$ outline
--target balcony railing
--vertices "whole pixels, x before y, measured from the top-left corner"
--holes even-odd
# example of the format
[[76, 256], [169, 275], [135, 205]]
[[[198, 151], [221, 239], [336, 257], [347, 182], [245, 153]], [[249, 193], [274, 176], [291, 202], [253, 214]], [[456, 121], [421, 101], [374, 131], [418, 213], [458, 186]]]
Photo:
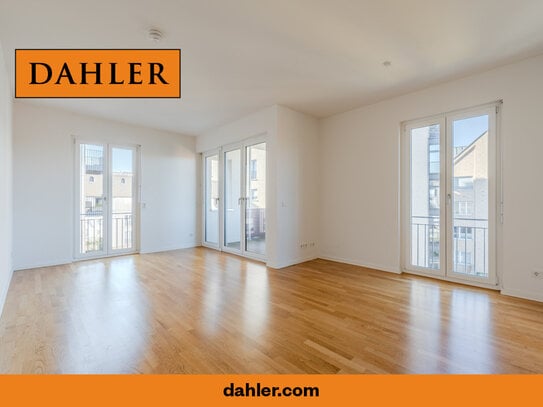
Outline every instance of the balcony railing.
[[133, 235], [132, 231], [133, 227], [133, 215], [130, 213], [114, 213], [112, 216], [112, 241], [111, 245], [113, 250], [120, 250], [129, 249], [133, 247], [133, 243], [132, 241]]
[[80, 214], [80, 252], [82, 254], [95, 251], [103, 251], [103, 216], [97, 215]]
[[[453, 249], [452, 255], [454, 272], [470, 275], [483, 277], [488, 276], [488, 220], [475, 218], [455, 217], [452, 237]], [[440, 269], [440, 225], [438, 216], [413, 216], [411, 226], [411, 264], [420, 267], [435, 269]]]
[[246, 235], [249, 240], [265, 237], [266, 229], [265, 215], [266, 216], [265, 208], [247, 208], [246, 217]]
[[[104, 218], [102, 214], [96, 213], [90, 214], [80, 214], [80, 253], [86, 253], [96, 251], [103, 251], [104, 231]], [[111, 250], [121, 250], [133, 248], [133, 215], [130, 213], [112, 213], [111, 238]]]

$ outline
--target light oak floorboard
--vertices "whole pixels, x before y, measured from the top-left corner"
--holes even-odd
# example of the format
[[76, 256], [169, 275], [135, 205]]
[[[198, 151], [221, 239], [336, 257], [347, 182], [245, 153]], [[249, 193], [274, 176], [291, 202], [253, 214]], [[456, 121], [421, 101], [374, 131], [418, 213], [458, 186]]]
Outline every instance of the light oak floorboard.
[[397, 275], [324, 260], [316, 260], [279, 270], [269, 269], [261, 263], [204, 248], [197, 248], [152, 254], [135, 255], [79, 262], [67, 265], [15, 272], [0, 323], [0, 373], [262, 373], [346, 373], [543, 373], [543, 304], [504, 296], [492, 291], [408, 275]]

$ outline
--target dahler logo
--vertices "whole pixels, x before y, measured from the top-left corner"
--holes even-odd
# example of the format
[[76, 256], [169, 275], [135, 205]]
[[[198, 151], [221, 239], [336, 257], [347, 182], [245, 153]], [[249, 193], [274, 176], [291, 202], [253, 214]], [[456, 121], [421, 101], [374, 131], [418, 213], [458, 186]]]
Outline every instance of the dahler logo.
[[18, 49], [15, 53], [15, 98], [181, 98], [180, 79], [180, 49], [122, 49], [89, 50], [79, 49], [56, 49], [52, 50]]

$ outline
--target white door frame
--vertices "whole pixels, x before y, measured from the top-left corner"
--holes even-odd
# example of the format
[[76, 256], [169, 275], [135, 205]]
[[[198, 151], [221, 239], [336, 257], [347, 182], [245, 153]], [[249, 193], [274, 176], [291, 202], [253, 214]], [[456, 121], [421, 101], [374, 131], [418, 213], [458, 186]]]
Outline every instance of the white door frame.
[[222, 161], [220, 163], [223, 177], [220, 181], [222, 198], [223, 205], [221, 207], [222, 217], [220, 243], [222, 251], [240, 255], [244, 255], [243, 246], [245, 232], [244, 223], [244, 215], [245, 209], [243, 196], [238, 197], [238, 202], [240, 213], [239, 225], [240, 231], [240, 250], [227, 246], [225, 237], [226, 229], [225, 223], [226, 221], [225, 205], [226, 201], [224, 195], [226, 188], [226, 178], [225, 180], [226, 171], [224, 167], [226, 165], [225, 156], [228, 152], [239, 150], [240, 152], [240, 186], [239, 184], [240, 195], [244, 195], [244, 183], [245, 179], [244, 168], [244, 142], [239, 143], [235, 143], [223, 146], [221, 156]]
[[444, 261], [446, 246], [446, 228], [443, 221], [444, 217], [444, 205], [446, 194], [445, 188], [441, 187], [446, 183], [446, 176], [443, 171], [446, 154], [445, 149], [440, 148], [440, 240], [440, 266], [437, 270], [411, 265], [410, 257], [412, 252], [411, 227], [411, 146], [410, 132], [414, 129], [438, 124], [440, 128], [440, 145], [443, 145], [445, 138], [445, 119], [441, 116], [433, 116], [428, 118], [407, 122], [404, 126], [402, 134], [404, 135], [401, 140], [403, 156], [401, 178], [402, 192], [402, 196], [407, 198], [403, 200], [402, 211], [402, 218], [404, 219], [402, 231], [403, 248], [402, 253], [402, 263], [406, 271], [423, 274], [423, 275], [444, 278], [446, 275], [446, 262]]
[[[267, 143], [267, 133], [263, 133], [252, 137], [242, 141], [225, 145], [217, 149], [209, 150], [202, 153], [202, 175], [203, 179], [202, 188], [202, 214], [202, 244], [203, 246], [230, 253], [261, 261], [266, 261], [266, 255], [262, 255], [250, 252], [245, 249], [245, 236], [246, 232], [245, 227], [246, 219], [247, 185], [247, 148], [256, 144]], [[240, 195], [239, 199], [240, 209], [240, 250], [225, 246], [225, 200], [224, 196], [225, 190], [225, 162], [224, 158], [226, 153], [238, 149], [240, 150]], [[206, 189], [206, 157], [219, 154], [219, 245], [214, 245], [210, 244], [205, 241]], [[266, 172], [266, 190], [268, 187], [268, 178]]]
[[[137, 253], [140, 251], [140, 225], [141, 219], [140, 215], [141, 191], [141, 145], [127, 143], [123, 144], [111, 143], [99, 138], [93, 140], [72, 136], [74, 147], [74, 201], [72, 206], [74, 209], [74, 247], [73, 256], [74, 260], [79, 260], [108, 257]], [[80, 253], [80, 195], [81, 182], [80, 171], [80, 148], [81, 144], [99, 145], [103, 146], [104, 151], [103, 160], [103, 193], [104, 198], [103, 205], [104, 220], [103, 221], [103, 250], [95, 252], [86, 253]], [[132, 223], [133, 231], [132, 229], [133, 248], [129, 249], [111, 250], [110, 237], [112, 213], [111, 202], [111, 152], [112, 148], [130, 148], [134, 150], [133, 159], [133, 167], [135, 173], [132, 180], [133, 184], [133, 213], [134, 219]]]
[[[203, 178], [202, 189], [202, 203], [201, 208], [203, 216], [202, 219], [202, 245], [206, 247], [218, 250], [220, 250], [222, 229], [222, 208], [223, 202], [221, 188], [222, 190], [222, 178], [223, 180], [222, 171], [223, 173], [221, 156], [222, 154], [222, 148], [211, 150], [202, 153], [202, 174]], [[206, 228], [207, 206], [207, 172], [206, 159], [214, 155], [218, 155], [218, 172], [219, 170], [218, 179], [219, 190], [218, 207], [218, 223], [217, 228], [218, 240], [216, 244], [207, 242], [206, 239]]]
[[[502, 192], [501, 142], [499, 128], [499, 113], [502, 100], [487, 104], [402, 123], [400, 144], [401, 150], [401, 185], [400, 189], [401, 199], [401, 250], [400, 261], [404, 272], [493, 289], [499, 289], [501, 280], [498, 248], [501, 244]], [[489, 278], [483, 278], [453, 272], [452, 262], [453, 226], [452, 222], [454, 208], [449, 204], [448, 197], [452, 192], [453, 181], [452, 160], [452, 124], [454, 120], [482, 115], [488, 114], [489, 120], [489, 223]], [[440, 128], [440, 270], [434, 272], [430, 269], [411, 265], [411, 167], [410, 130], [438, 123]]]
[[488, 211], [488, 278], [481, 277], [460, 273], [454, 272], [453, 261], [453, 255], [447, 256], [447, 276], [452, 279], [488, 285], [496, 288], [497, 282], [496, 251], [496, 243], [497, 233], [496, 229], [497, 219], [497, 207], [498, 203], [497, 194], [497, 134], [496, 129], [497, 115], [496, 104], [487, 106], [474, 108], [465, 110], [447, 115], [447, 133], [446, 148], [449, 153], [447, 155], [447, 169], [449, 169], [446, 183], [447, 201], [447, 211], [446, 218], [448, 243], [447, 252], [453, 254], [453, 247], [454, 219], [454, 208], [451, 200], [447, 198], [453, 195], [454, 190], [453, 157], [453, 132], [452, 125], [455, 120], [465, 119], [484, 115], [488, 115], [489, 124], [488, 133], [488, 196], [489, 202]]

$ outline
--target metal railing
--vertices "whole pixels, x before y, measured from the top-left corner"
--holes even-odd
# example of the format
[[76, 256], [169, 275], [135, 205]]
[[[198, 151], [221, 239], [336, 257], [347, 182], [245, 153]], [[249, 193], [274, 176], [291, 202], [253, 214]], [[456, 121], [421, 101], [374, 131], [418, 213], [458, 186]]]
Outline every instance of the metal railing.
[[[104, 231], [104, 217], [100, 214], [86, 214], [80, 214], [80, 253], [86, 253], [94, 251], [103, 251]], [[129, 249], [133, 247], [133, 217], [132, 213], [112, 213], [111, 236], [111, 246], [112, 250], [118, 250]]]
[[265, 208], [247, 208], [246, 213], [246, 235], [249, 240], [254, 239], [265, 237], [266, 229], [266, 215]]
[[99, 215], [94, 215], [80, 214], [80, 253], [86, 253], [94, 251], [103, 251], [103, 216]]
[[131, 213], [113, 213], [112, 216], [112, 240], [111, 245], [113, 250], [119, 250], [128, 249], [132, 248], [132, 237], [133, 235], [132, 230], [133, 224], [132, 226], [133, 216]]
[[[465, 218], [455, 217], [454, 222], [452, 242], [453, 246], [453, 272], [483, 277], [488, 275], [488, 219]], [[412, 216], [411, 229], [411, 263], [416, 266], [434, 269], [440, 269], [440, 225], [438, 216]]]

